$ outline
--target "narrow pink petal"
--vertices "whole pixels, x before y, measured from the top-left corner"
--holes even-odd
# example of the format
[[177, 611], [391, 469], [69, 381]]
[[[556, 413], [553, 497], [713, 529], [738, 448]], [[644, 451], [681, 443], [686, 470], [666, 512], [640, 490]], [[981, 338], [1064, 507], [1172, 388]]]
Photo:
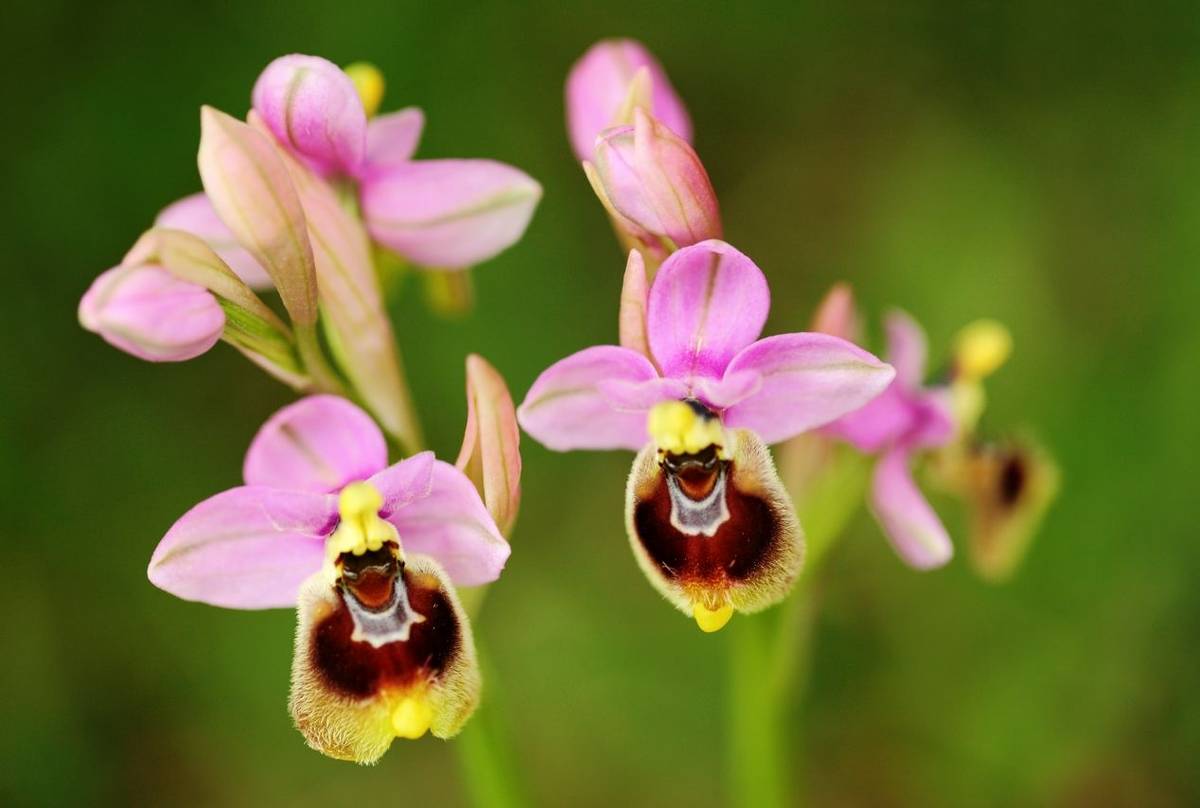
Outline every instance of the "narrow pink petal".
[[597, 42], [572, 67], [566, 83], [567, 124], [573, 149], [580, 161], [591, 159], [593, 145], [598, 133], [611, 126], [628, 93], [630, 84], [639, 69], [649, 68], [652, 85], [651, 101], [653, 114], [685, 140], [692, 140], [692, 126], [686, 109], [657, 60], [641, 43], [631, 39], [613, 39]]
[[907, 389], [914, 390], [923, 386], [927, 356], [927, 344], [924, 332], [918, 323], [904, 311], [893, 310], [885, 317], [885, 327], [888, 349], [887, 354], [889, 362], [896, 368], [897, 378]]
[[147, 575], [154, 585], [181, 598], [232, 608], [255, 609], [294, 606], [301, 582], [320, 569], [324, 556], [324, 539], [336, 523], [336, 499], [330, 495], [286, 491], [260, 486], [247, 486], [228, 490], [200, 502], [174, 524], [154, 551]]
[[273, 289], [271, 278], [254, 257], [237, 242], [229, 228], [221, 220], [205, 193], [201, 192], [180, 199], [163, 209], [155, 219], [155, 226], [185, 231], [199, 237], [249, 286], [256, 289]]
[[754, 343], [734, 357], [725, 373], [726, 379], [749, 371], [760, 373], [762, 384], [757, 392], [726, 411], [725, 422], [728, 426], [752, 428], [767, 443], [775, 443], [831, 421], [857, 409], [883, 392], [894, 378], [894, 370], [871, 354], [844, 340], [824, 334], [794, 333], [769, 337]]
[[762, 375], [754, 369], [741, 372], [730, 373], [719, 379], [700, 377], [695, 380], [692, 391], [693, 395], [712, 409], [720, 411], [730, 408], [757, 393], [762, 388]]
[[725, 242], [711, 240], [678, 250], [661, 267], [651, 288], [647, 308], [647, 328], [650, 348], [664, 375], [678, 377], [703, 376], [720, 377], [735, 354], [753, 342], [760, 334], [768, 313], [770, 301], [767, 283], [761, 271], [749, 258]]
[[380, 492], [383, 498], [383, 504], [379, 512], [384, 518], [409, 505], [428, 496], [430, 492], [435, 461], [433, 451], [424, 451], [398, 462], [382, 470], [370, 477], [368, 481]]
[[466, 367], [468, 412], [463, 442], [455, 465], [470, 478], [482, 495], [488, 510], [495, 520], [502, 534], [509, 535], [519, 509], [521, 494], [520, 482], [522, 462], [519, 445], [520, 433], [513, 401], [507, 385], [499, 372], [480, 356], [473, 354], [467, 357]]
[[889, 444], [899, 441], [910, 432], [917, 418], [917, 409], [912, 397], [903, 392], [899, 384], [893, 381], [884, 392], [861, 407], [843, 416], [825, 427], [825, 431], [848, 442], [861, 452], [873, 454], [879, 452]]
[[622, 379], [605, 379], [596, 384], [599, 391], [613, 408], [619, 411], [630, 411], [646, 414], [655, 405], [664, 401], [685, 399], [692, 393], [686, 382], [680, 379], [666, 378], [654, 378], [641, 381], [630, 381]]
[[225, 314], [215, 297], [203, 287], [179, 279], [157, 265], [129, 265], [115, 267], [98, 276], [79, 303], [78, 316], [83, 327], [98, 334], [115, 347], [147, 361], [183, 361], [205, 353], [220, 339], [225, 325]]
[[518, 409], [518, 420], [526, 432], [548, 448], [559, 451], [578, 449], [623, 449], [638, 450], [647, 443], [646, 412], [633, 409], [617, 409], [601, 389], [602, 384], [610, 386], [615, 382], [638, 383], [658, 379], [658, 373], [647, 358], [629, 349], [613, 346], [596, 346], [581, 351], [555, 363], [537, 378]]
[[313, 395], [286, 406], [271, 416], [256, 434], [246, 455], [243, 473], [246, 484], [268, 486], [299, 491], [336, 492], [349, 482], [366, 479], [387, 465], [387, 446], [382, 433], [368, 414], [344, 398], [331, 395]]
[[871, 507], [894, 548], [905, 562], [916, 569], [928, 569], [944, 565], [953, 556], [953, 546], [942, 523], [914, 482], [909, 466], [910, 459], [907, 449], [897, 448], [886, 453], [877, 463], [872, 484]]
[[619, 339], [620, 345], [650, 357], [650, 353], [646, 329], [646, 316], [648, 288], [644, 259], [637, 249], [630, 250], [624, 275], [619, 310]]
[[399, 111], [379, 116], [369, 121], [366, 132], [366, 170], [371, 171], [387, 169], [410, 161], [417, 148], [424, 125], [424, 115], [421, 109], [414, 107], [408, 107]]
[[510, 549], [470, 480], [459, 470], [444, 461], [435, 461], [432, 472], [432, 488], [427, 496], [405, 504], [386, 517], [397, 528], [405, 553], [429, 555], [439, 562], [457, 586], [475, 586], [497, 580], [510, 553]]
[[369, 232], [376, 241], [421, 266], [446, 269], [464, 268], [489, 259], [521, 239], [541, 196], [540, 184], [514, 167], [491, 160], [428, 160], [407, 162], [385, 171], [371, 173], [362, 183], [361, 204]]
[[334, 172], [352, 175], [359, 170], [365, 151], [367, 122], [363, 106], [352, 81], [340, 68], [324, 58], [294, 54], [277, 58], [268, 65], [258, 79], [252, 93], [252, 105], [278, 141], [315, 168], [326, 173]]

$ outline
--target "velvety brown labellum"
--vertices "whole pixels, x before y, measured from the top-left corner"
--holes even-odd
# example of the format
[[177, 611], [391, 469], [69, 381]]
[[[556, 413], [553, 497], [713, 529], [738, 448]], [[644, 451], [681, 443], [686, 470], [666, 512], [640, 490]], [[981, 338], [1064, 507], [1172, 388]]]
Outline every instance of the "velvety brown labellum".
[[[668, 455], [661, 459], [653, 444], [643, 449], [635, 460], [627, 488], [627, 527], [633, 552], [653, 585], [682, 611], [690, 615], [696, 601], [715, 609], [727, 602], [740, 611], [756, 611], [782, 600], [799, 574], [803, 559], [803, 536], [792, 505], [777, 476], [768, 449], [755, 434], [747, 430], [729, 430], [730, 446], [726, 447], [727, 461], [706, 456], [708, 451], [684, 457]], [[723, 486], [726, 517], [710, 535], [681, 531], [679, 513], [673, 515], [672, 484], [685, 497], [698, 503]]]
[[[290, 704], [293, 717], [310, 746], [332, 757], [373, 763], [388, 749], [394, 737], [391, 712], [402, 699], [412, 697], [424, 700], [432, 709], [431, 732], [441, 738], [456, 734], [478, 703], [480, 680], [469, 622], [440, 566], [425, 556], [411, 556], [407, 565], [390, 567], [377, 553], [348, 558], [339, 579], [331, 584], [325, 571], [309, 579], [301, 589]], [[401, 608], [410, 610], [407, 640], [386, 642], [376, 648], [371, 642], [355, 640], [356, 618], [347, 602], [352, 598], [359, 609]], [[402, 585], [407, 596], [397, 608], [392, 587]]]
[[971, 447], [963, 463], [963, 478], [959, 483], [971, 508], [970, 550], [972, 564], [981, 576], [1000, 581], [1011, 576], [1024, 557], [1046, 511], [1057, 493], [1059, 473], [1050, 457], [1035, 444], [1017, 441]]

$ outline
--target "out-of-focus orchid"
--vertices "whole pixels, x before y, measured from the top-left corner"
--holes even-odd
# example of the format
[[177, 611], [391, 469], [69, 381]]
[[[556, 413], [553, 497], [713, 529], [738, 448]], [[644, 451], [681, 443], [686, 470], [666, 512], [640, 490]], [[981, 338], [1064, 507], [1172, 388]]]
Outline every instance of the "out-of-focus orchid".
[[252, 100], [254, 109], [278, 143], [319, 174], [358, 182], [360, 210], [372, 239], [416, 264], [437, 269], [461, 269], [485, 261], [514, 244], [524, 232], [541, 197], [541, 186], [518, 169], [492, 160], [412, 160], [424, 121], [420, 111], [412, 108], [368, 120], [382, 96], [382, 77], [368, 65], [353, 65], [353, 78], [327, 60], [312, 56], [290, 55], [274, 60], [256, 82]]
[[887, 387], [894, 373], [890, 367], [847, 341], [824, 334], [796, 333], [758, 339], [768, 313], [769, 293], [764, 275], [750, 259], [726, 243], [712, 240], [678, 250], [663, 264], [648, 293], [640, 256], [630, 255], [620, 321], [622, 346], [593, 346], [555, 363], [537, 378], [518, 411], [520, 423], [529, 434], [551, 449], [630, 449], [638, 452], [627, 488], [627, 529], [635, 555], [655, 588], [706, 631], [718, 630], [735, 611], [753, 612], [781, 600], [797, 576], [803, 560], [803, 535], [765, 446], [829, 422], [866, 404]]
[[596, 140], [602, 131], [616, 125], [630, 123], [624, 117], [630, 114], [630, 94], [643, 88], [635, 88], [635, 80], [649, 83], [646, 105], [651, 113], [683, 140], [691, 142], [692, 125], [686, 108], [676, 93], [660, 63], [640, 42], [630, 39], [609, 39], [596, 42], [572, 67], [567, 80], [565, 94], [568, 130], [572, 146], [579, 161], [591, 160]]
[[689, 144], [643, 109], [633, 110], [633, 125], [608, 129], [596, 140], [593, 162], [583, 162], [584, 170], [594, 190], [627, 244], [646, 250], [658, 261], [678, 248], [721, 237], [722, 231], [717, 200], [709, 178], [697, 154]]
[[895, 310], [885, 320], [888, 345], [887, 359], [896, 369], [895, 379], [885, 392], [867, 405], [828, 426], [826, 431], [845, 440], [864, 453], [878, 455], [871, 486], [870, 502], [873, 512], [899, 555], [914, 568], [927, 569], [943, 565], [953, 556], [953, 546], [944, 526], [915, 483], [911, 467], [915, 453], [949, 443], [955, 436], [955, 425], [947, 389], [925, 387], [926, 344], [923, 332], [912, 318]]
[[979, 422], [986, 403], [983, 381], [1006, 361], [1012, 349], [1012, 339], [1006, 328], [994, 320], [978, 320], [964, 327], [955, 338], [948, 376], [950, 398], [959, 428], [954, 441], [939, 449], [932, 458], [930, 479], [963, 500], [968, 512], [968, 544], [970, 564], [982, 578], [1000, 582], [1012, 576], [1024, 557], [1058, 491], [1060, 475], [1056, 463], [1048, 451], [1029, 435], [1012, 436], [996, 441], [979, 435]]
[[225, 607], [253, 609], [298, 606], [298, 617], [290, 709], [309, 745], [330, 756], [365, 763], [377, 761], [395, 737], [418, 737], [428, 731], [442, 738], [456, 734], [477, 704], [480, 682], [469, 624], [451, 584], [473, 586], [497, 579], [510, 550], [467, 476], [428, 451], [388, 466], [385, 438], [369, 417], [349, 402], [333, 396], [312, 396], [283, 408], [268, 420], [249, 447], [244, 466], [245, 485], [224, 491], [198, 504], [176, 522], [153, 553], [148, 572], [151, 582], [179, 597]]

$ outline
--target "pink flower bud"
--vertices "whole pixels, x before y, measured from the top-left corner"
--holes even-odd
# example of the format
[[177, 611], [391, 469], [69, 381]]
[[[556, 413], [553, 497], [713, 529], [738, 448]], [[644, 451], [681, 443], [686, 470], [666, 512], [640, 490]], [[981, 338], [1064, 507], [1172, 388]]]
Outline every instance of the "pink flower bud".
[[651, 83], [650, 112], [684, 140], [691, 141], [692, 127], [688, 113], [658, 61], [641, 43], [630, 39], [602, 40], [592, 46], [573, 66], [566, 83], [566, 103], [569, 134], [573, 149], [580, 160], [591, 159], [596, 138], [606, 129], [621, 122], [616, 119], [638, 71], [644, 68], [648, 71]]
[[641, 109], [636, 109], [634, 126], [618, 127], [608, 130], [596, 141], [594, 168], [589, 172], [600, 186], [596, 191], [611, 208], [619, 225], [633, 238], [645, 242], [647, 236], [670, 240], [664, 252], [722, 236], [722, 232], [716, 196], [708, 176], [697, 154], [688, 143]]
[[273, 60], [258, 78], [252, 93], [253, 107], [279, 142], [318, 171], [325, 173], [357, 174], [363, 161], [366, 145], [366, 114], [352, 80], [336, 65], [320, 57], [293, 54]]
[[157, 264], [118, 266], [103, 273], [95, 280], [80, 302], [78, 316], [83, 327], [100, 335], [114, 346], [146, 361], [184, 361], [205, 353], [220, 339], [225, 323], [225, 314], [213, 294], [200, 286], [177, 278]]

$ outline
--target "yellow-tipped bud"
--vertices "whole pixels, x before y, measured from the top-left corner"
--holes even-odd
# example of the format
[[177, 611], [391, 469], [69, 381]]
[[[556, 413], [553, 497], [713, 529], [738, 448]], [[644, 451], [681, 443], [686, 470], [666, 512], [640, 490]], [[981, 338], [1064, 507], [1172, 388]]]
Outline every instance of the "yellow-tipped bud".
[[424, 698], [405, 696], [392, 711], [392, 727], [397, 737], [409, 739], [417, 739], [421, 737], [429, 730], [433, 716], [432, 709]]
[[344, 71], [354, 84], [368, 118], [372, 117], [378, 112], [385, 90], [385, 80], [380, 70], [372, 64], [365, 62], [356, 62], [345, 67]]
[[703, 415], [687, 403], [680, 401], [670, 401], [657, 404], [649, 412], [647, 426], [648, 433], [655, 442], [658, 449], [673, 454], [695, 454], [711, 446], [723, 448], [725, 441], [724, 431], [719, 419]]
[[966, 380], [980, 380], [994, 373], [1008, 358], [1012, 349], [1012, 337], [1007, 328], [996, 320], [982, 319], [969, 324], [960, 331], [955, 339], [954, 355], [957, 373]]
[[699, 628], [706, 633], [716, 632], [725, 626], [732, 617], [733, 609], [731, 605], [726, 603], [714, 610], [709, 608], [701, 602], [693, 602], [693, 616]]
[[358, 555], [381, 549], [386, 542], [391, 541], [399, 544], [398, 534], [394, 526], [379, 517], [379, 511], [383, 506], [383, 497], [374, 486], [366, 482], [353, 482], [343, 488], [339, 496], [338, 507], [341, 522], [326, 542], [327, 555], [331, 560], [344, 553]]

